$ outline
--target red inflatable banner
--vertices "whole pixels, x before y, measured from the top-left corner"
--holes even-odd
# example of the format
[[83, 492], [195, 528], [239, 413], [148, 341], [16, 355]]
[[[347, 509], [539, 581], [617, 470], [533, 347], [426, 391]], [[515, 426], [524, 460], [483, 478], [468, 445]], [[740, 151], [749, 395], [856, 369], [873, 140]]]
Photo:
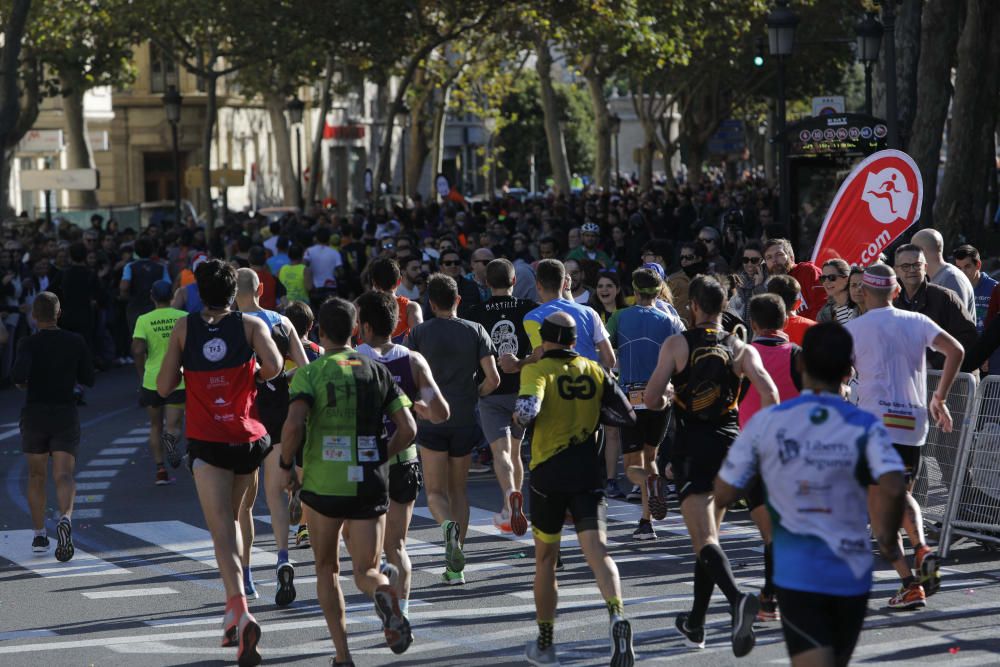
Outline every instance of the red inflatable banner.
[[869, 156], [855, 167], [841, 186], [828, 211], [815, 244], [812, 261], [820, 266], [829, 259], [839, 257], [851, 264], [867, 266], [877, 261], [879, 254], [919, 219], [922, 203], [923, 186], [919, 169], [910, 156], [898, 150], [883, 150]]

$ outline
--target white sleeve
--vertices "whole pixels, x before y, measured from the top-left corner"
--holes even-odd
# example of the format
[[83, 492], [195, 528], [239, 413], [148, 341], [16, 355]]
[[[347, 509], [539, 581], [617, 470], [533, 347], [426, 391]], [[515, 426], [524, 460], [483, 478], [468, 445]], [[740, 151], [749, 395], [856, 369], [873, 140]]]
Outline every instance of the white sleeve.
[[729, 484], [737, 488], [746, 489], [759, 471], [759, 465], [758, 444], [760, 440], [760, 425], [764, 423], [760, 418], [760, 414], [764, 414], [769, 411], [765, 409], [757, 413], [740, 433], [730, 447], [725, 460], [718, 474], [720, 478]]
[[938, 335], [944, 331], [941, 327], [927, 316], [922, 316], [921, 318], [923, 326], [922, 329], [922, 333], [925, 341], [924, 346], [929, 348], [933, 346], [933, 341]]
[[607, 330], [601, 318], [593, 308], [588, 308], [590, 314], [594, 323], [593, 330], [594, 330], [593, 343], [596, 345], [608, 339], [609, 335]]
[[892, 444], [891, 437], [885, 427], [877, 421], [873, 421], [866, 434], [866, 445], [865, 454], [873, 482], [885, 473], [897, 471], [901, 473], [905, 470], [901, 457]]

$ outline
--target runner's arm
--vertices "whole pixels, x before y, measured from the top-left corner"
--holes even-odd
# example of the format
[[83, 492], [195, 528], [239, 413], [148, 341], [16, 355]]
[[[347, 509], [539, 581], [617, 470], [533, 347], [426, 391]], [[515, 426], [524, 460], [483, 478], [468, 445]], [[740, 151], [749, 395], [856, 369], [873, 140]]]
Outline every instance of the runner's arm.
[[147, 353], [147, 341], [143, 338], [137, 338], [133, 337], [131, 348], [131, 354], [134, 360], [134, 364], [141, 384], [144, 376]]
[[945, 361], [940, 382], [931, 399], [929, 407], [931, 415], [942, 430], [947, 433], [952, 431], [952, 419], [945, 401], [964, 359], [964, 349], [958, 341], [945, 331], [940, 331], [932, 342], [932, 348], [945, 355]]
[[485, 379], [479, 386], [479, 397], [486, 396], [492, 393], [500, 385], [500, 378], [496, 363], [495, 357], [491, 354], [480, 359], [480, 365], [485, 375]]
[[416, 439], [416, 424], [410, 410], [406, 407], [401, 407], [389, 415], [390, 419], [395, 424], [396, 429], [389, 441], [387, 447], [388, 456], [392, 457], [398, 454], [408, 447]]
[[674, 373], [676, 365], [675, 361], [676, 349], [678, 345], [683, 343], [684, 338], [678, 334], [666, 338], [660, 349], [656, 366], [646, 385], [644, 396], [644, 401], [647, 409], [661, 411], [667, 408], [669, 401], [666, 395], [668, 385]]
[[617, 363], [616, 355], [608, 339], [605, 339], [596, 345], [601, 365], [606, 369], [613, 369]]
[[281, 318], [282, 323], [289, 333], [289, 356], [298, 369], [306, 366], [308, 362], [301, 339], [297, 335], [296, 330], [291, 322], [286, 316], [282, 315]]
[[424, 321], [421, 306], [415, 301], [410, 301], [407, 305], [407, 312], [408, 322], [411, 329]]
[[180, 310], [186, 310], [186, 287], [179, 287], [174, 293], [171, 303], [171, 307]]
[[430, 369], [424, 358], [419, 353], [410, 351], [410, 358], [411, 367], [420, 396], [419, 400], [415, 401], [412, 408], [417, 417], [435, 424], [439, 424], [448, 420], [450, 416], [450, 407], [437, 386]]
[[739, 354], [740, 358], [740, 368], [743, 375], [747, 377], [760, 395], [762, 408], [779, 403], [780, 398], [777, 387], [763, 365], [758, 352], [755, 348], [749, 345], [742, 345], [742, 350]]
[[156, 382], [159, 395], [165, 398], [179, 385], [182, 378], [181, 365], [182, 351], [186, 334], [187, 317], [183, 317], [177, 320], [168, 342], [168, 346], [158, 374]]
[[243, 321], [250, 344], [256, 355], [259, 366], [258, 372], [261, 379], [265, 381], [273, 379], [281, 372], [283, 367], [281, 355], [268, 330], [264, 321], [256, 317], [244, 317]]

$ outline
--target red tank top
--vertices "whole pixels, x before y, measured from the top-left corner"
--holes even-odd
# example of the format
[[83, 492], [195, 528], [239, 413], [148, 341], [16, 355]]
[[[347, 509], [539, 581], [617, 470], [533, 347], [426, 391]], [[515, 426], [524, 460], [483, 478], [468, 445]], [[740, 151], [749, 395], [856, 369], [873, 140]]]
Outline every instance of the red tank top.
[[276, 280], [272, 273], [266, 269], [255, 269], [254, 270], [258, 277], [263, 288], [259, 300], [261, 307], [268, 310], [273, 310], [277, 307], [276, 284]]
[[408, 306], [410, 301], [406, 296], [396, 295], [395, 298], [398, 305], [399, 317], [397, 325], [391, 336], [394, 342], [398, 339], [402, 339], [410, 331], [410, 325], [408, 321]]
[[[762, 361], [763, 366], [776, 384], [781, 402], [797, 397], [800, 393], [793, 381], [791, 364], [792, 352], [797, 346], [789, 341], [775, 345], [770, 345], [759, 342], [752, 342], [753, 347], [757, 349]], [[739, 405], [739, 424], [741, 429], [761, 407], [761, 398], [756, 389], [751, 385], [744, 399]]]

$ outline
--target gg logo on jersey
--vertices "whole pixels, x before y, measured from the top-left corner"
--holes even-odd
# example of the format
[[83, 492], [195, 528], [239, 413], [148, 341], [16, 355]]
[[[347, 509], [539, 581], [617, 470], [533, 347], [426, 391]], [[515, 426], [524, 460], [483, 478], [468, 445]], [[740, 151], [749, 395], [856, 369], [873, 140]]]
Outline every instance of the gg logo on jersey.
[[557, 378], [557, 389], [559, 396], [565, 400], [586, 400], [594, 397], [596, 393], [596, 383], [590, 376], [582, 375], [574, 379], [570, 376], [566, 375], [562, 375]]

